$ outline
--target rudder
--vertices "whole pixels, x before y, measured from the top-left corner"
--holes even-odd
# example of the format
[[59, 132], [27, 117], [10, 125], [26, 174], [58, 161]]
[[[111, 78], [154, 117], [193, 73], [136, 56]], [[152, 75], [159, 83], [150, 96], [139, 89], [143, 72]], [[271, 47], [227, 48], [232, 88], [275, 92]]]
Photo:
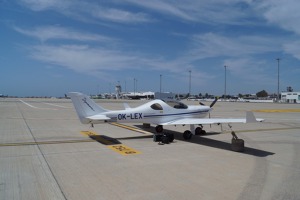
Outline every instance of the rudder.
[[71, 99], [81, 123], [85, 124], [89, 123], [89, 119], [88, 121], [87, 117], [102, 113], [108, 111], [97, 104], [88, 97], [88, 96], [78, 92], [70, 92], [68, 94]]

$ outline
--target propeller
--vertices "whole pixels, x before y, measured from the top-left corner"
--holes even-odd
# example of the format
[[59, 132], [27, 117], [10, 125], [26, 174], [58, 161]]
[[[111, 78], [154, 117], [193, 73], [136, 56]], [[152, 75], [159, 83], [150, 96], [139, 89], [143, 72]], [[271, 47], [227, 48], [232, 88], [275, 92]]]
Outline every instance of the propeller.
[[[216, 97], [214, 101], [211, 103], [210, 108], [212, 108], [214, 106], [218, 99], [218, 97]], [[203, 106], [207, 106], [205, 104], [199, 101], [199, 104]]]
[[[214, 106], [218, 99], [218, 97], [216, 97], [214, 101], [211, 103], [210, 108], [212, 108]], [[203, 104], [203, 103], [199, 101], [199, 104], [205, 106], [205, 104]], [[210, 111], [209, 113], [209, 118], [211, 118]], [[210, 123], [210, 127], [211, 129], [211, 125]]]
[[218, 99], [218, 97], [216, 97], [214, 101], [211, 103], [210, 108], [212, 108], [214, 106]]
[[205, 106], [205, 104], [203, 104], [203, 103], [199, 101], [199, 103], [200, 105]]

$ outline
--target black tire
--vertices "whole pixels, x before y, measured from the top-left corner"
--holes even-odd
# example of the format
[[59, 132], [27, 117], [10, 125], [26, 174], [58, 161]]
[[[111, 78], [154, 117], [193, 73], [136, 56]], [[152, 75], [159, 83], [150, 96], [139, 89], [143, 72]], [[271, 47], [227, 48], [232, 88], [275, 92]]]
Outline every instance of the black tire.
[[174, 140], [174, 134], [170, 133], [166, 134], [168, 138], [170, 143], [172, 143]]
[[183, 133], [183, 138], [186, 140], [190, 140], [192, 136], [192, 135], [191, 131], [188, 130]]
[[162, 143], [167, 144], [169, 144], [169, 137], [168, 136], [164, 134], [162, 137]]
[[157, 125], [155, 129], [157, 133], [159, 133], [163, 132], [163, 126], [162, 125], [158, 125], [158, 127]]
[[195, 130], [195, 135], [201, 135], [203, 130], [202, 129], [201, 127], [197, 127]]

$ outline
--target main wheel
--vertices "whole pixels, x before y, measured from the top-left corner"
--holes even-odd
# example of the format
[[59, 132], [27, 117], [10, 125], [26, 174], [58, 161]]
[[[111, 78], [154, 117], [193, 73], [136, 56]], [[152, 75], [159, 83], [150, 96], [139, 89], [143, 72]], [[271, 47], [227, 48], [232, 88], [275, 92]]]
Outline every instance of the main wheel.
[[158, 127], [157, 125], [155, 129], [157, 133], [159, 133], [163, 132], [163, 126], [162, 125], [158, 125]]
[[198, 135], [205, 135], [206, 133], [207, 132], [200, 127], [197, 127], [195, 130], [195, 134]]
[[186, 140], [190, 140], [192, 136], [192, 135], [191, 131], [188, 130], [183, 133], [183, 138]]
[[197, 127], [195, 130], [195, 135], [201, 135], [202, 129], [201, 127]]

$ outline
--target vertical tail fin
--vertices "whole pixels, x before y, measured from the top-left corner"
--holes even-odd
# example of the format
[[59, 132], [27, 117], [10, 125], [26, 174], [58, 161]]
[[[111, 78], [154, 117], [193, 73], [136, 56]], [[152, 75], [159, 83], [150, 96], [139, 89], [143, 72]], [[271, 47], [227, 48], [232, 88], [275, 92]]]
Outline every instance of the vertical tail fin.
[[108, 111], [97, 104], [88, 97], [88, 96], [81, 93], [75, 92], [72, 92], [68, 93], [69, 96], [70, 97], [75, 108], [78, 116], [81, 122], [81, 123], [85, 124], [90, 122], [85, 118], [95, 115]]
[[249, 123], [260, 122], [264, 121], [264, 119], [256, 118], [253, 113], [254, 112], [247, 111], [246, 114], [246, 123]]

